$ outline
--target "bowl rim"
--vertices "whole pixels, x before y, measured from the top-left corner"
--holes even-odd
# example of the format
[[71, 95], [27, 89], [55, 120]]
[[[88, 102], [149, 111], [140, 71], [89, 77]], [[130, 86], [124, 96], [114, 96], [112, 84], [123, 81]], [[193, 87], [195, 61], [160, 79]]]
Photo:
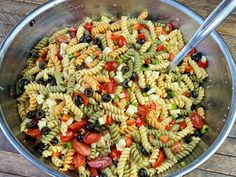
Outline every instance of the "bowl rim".
[[[169, 175], [170, 177], [178, 176], [182, 176], [188, 173], [198, 167], [211, 157], [218, 149], [222, 144], [227, 137], [234, 124], [236, 117], [236, 109], [232, 109], [236, 106], [236, 100], [232, 99], [229, 114], [226, 121], [224, 126], [220, 133], [212, 145], [204, 153], [191, 163], [185, 167]], [[8, 140], [12, 145], [23, 157], [36, 166], [36, 167], [50, 175], [55, 176], [61, 177], [68, 176], [63, 174], [58, 171], [52, 169], [45, 164], [41, 162], [26, 149], [15, 137], [11, 131], [4, 118], [5, 118], [2, 108], [0, 103], [0, 112], [1, 110], [0, 119], [0, 127]], [[27, 15], [21, 19], [19, 23], [9, 32], [2, 44], [0, 50], [0, 67], [4, 57], [9, 46], [12, 42], [18, 33], [20, 31], [27, 25], [36, 17], [41, 13], [67, 0], [55, 0], [53, 1], [49, 1], [39, 6]], [[216, 31], [211, 32], [211, 36], [215, 41], [221, 50], [227, 62], [231, 77], [232, 81], [232, 98], [236, 98], [235, 97], [236, 93], [236, 77], [232, 77], [236, 75], [236, 68], [235, 63], [228, 47], [220, 36]], [[159, 0], [162, 2], [176, 8], [186, 14], [193, 18], [197, 23], [201, 24], [204, 20], [198, 14], [181, 3], [175, 1], [169, 0]]]

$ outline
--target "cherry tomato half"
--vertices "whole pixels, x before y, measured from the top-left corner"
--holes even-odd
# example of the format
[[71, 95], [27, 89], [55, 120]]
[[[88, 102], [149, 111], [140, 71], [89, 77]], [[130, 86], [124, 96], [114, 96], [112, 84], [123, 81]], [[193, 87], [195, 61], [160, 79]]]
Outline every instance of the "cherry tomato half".
[[145, 35], [143, 33], [139, 33], [141, 34], [138, 34], [137, 39], [136, 37], [137, 41], [139, 39], [145, 39]]
[[87, 125], [88, 121], [86, 118], [82, 120], [74, 123], [69, 126], [70, 129], [74, 131], [76, 131], [80, 129], [85, 127]]
[[63, 135], [60, 136], [61, 141], [63, 142], [67, 142], [71, 140], [72, 140], [72, 139], [74, 136], [74, 132], [72, 130], [68, 130], [66, 135], [65, 136]]
[[171, 61], [175, 58], [175, 54], [171, 53], [170, 52], [169, 59]]
[[203, 127], [204, 123], [204, 121], [202, 117], [196, 112], [192, 112], [190, 116], [191, 122], [192, 120], [193, 125], [195, 128], [199, 128], [199, 129]]
[[207, 60], [205, 61], [201, 60], [198, 62], [198, 66], [205, 69], [208, 67], [208, 61]]
[[179, 125], [180, 130], [182, 130], [186, 128], [187, 126], [187, 125], [185, 121], [180, 122], [178, 123]]
[[150, 110], [149, 106], [145, 105], [140, 105], [139, 103], [138, 108], [138, 113], [137, 114], [141, 116], [144, 116], [145, 117], [149, 114]]
[[93, 132], [89, 132], [84, 136], [83, 141], [87, 144], [91, 144], [96, 142], [100, 140], [101, 139], [101, 135], [97, 133]]
[[91, 33], [92, 28], [93, 28], [91, 24], [88, 22], [86, 24], [85, 22], [84, 28], [86, 29]]
[[106, 93], [111, 94], [115, 92], [117, 84], [115, 80], [112, 78], [111, 77], [110, 82], [106, 83], [103, 85], [104, 89], [106, 92]]
[[171, 145], [171, 149], [174, 153], [178, 153], [181, 149], [181, 144], [178, 142], [174, 142], [172, 146]]
[[121, 35], [118, 40], [118, 45], [120, 48], [128, 44], [127, 43], [127, 42], [125, 37]]
[[165, 47], [163, 47], [165, 46], [161, 44], [157, 46], [156, 49], [158, 51], [163, 51]]
[[99, 175], [98, 170], [95, 168], [90, 167], [89, 169], [90, 173], [90, 175], [91, 177], [95, 177]]
[[76, 152], [81, 154], [82, 155], [86, 156], [90, 154], [90, 149], [89, 145], [78, 142], [77, 139], [74, 138], [72, 142], [72, 145], [74, 149]]
[[97, 157], [97, 158], [90, 160], [88, 163], [90, 167], [101, 169], [105, 168], [111, 165], [112, 161], [113, 160], [109, 157]]
[[159, 155], [156, 161], [153, 165], [154, 168], [157, 168], [158, 167], [164, 162], [165, 158], [164, 152], [161, 150], [160, 149]]
[[108, 156], [113, 160], [116, 160], [120, 158], [121, 155], [121, 151], [119, 151], [115, 148], [113, 148], [112, 150], [111, 148], [111, 152]]
[[105, 70], [110, 71], [116, 71], [119, 66], [119, 63], [116, 61], [109, 61], [105, 64], [104, 68]]
[[196, 53], [196, 48], [194, 48], [196, 47], [192, 48], [190, 52], [189, 51], [188, 55], [192, 55]]
[[136, 120], [136, 123], [137, 127], [141, 127], [143, 124], [143, 122], [141, 118], [139, 116]]
[[86, 157], [78, 153], [74, 153], [76, 154], [73, 156], [73, 163], [76, 168], [77, 168], [85, 164], [86, 158]]
[[40, 132], [39, 128], [35, 128], [33, 129], [27, 129], [29, 130], [25, 133], [28, 135], [34, 138], [40, 137], [41, 135], [41, 130]]
[[142, 24], [138, 22], [138, 23], [135, 24], [134, 27], [136, 30], [141, 30], [143, 28]]
[[113, 41], [117, 41], [118, 39], [116, 35], [112, 34], [111, 39]]

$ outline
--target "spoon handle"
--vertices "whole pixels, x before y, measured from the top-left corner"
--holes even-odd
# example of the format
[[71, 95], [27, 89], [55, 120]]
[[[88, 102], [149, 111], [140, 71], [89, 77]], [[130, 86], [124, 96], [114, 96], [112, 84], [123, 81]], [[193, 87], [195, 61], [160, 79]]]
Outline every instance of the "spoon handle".
[[179, 53], [170, 64], [169, 69], [169, 71], [172, 71], [181, 61], [190, 51], [190, 50], [203, 40], [206, 37], [218, 26], [220, 25], [222, 21], [234, 11], [236, 7], [236, 0], [223, 0], [207, 18], [200, 27], [191, 39]]

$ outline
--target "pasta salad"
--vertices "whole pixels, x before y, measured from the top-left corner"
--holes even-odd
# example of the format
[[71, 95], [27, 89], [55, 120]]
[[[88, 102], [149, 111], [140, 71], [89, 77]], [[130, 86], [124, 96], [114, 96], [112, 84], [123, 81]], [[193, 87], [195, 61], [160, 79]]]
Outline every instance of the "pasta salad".
[[54, 32], [51, 36], [42, 38], [33, 49], [30, 56], [27, 60], [27, 66], [22, 72], [22, 76], [16, 85], [18, 109], [21, 120], [20, 131], [35, 139], [35, 148], [41, 152], [43, 158], [50, 158], [54, 165], [64, 172], [69, 170], [76, 171], [81, 177], [92, 176], [126, 177], [135, 176], [146, 177], [161, 173], [168, 169], [178, 162], [185, 163], [182, 159], [190, 154], [199, 142], [201, 135], [205, 134], [208, 127], [205, 123], [205, 108], [201, 104], [204, 97], [204, 89], [202, 85], [208, 76], [206, 69], [208, 65], [208, 59], [194, 48], [184, 59], [170, 74], [167, 69], [171, 61], [185, 45], [181, 31], [173, 27], [171, 23], [152, 22], [148, 17], [148, 11], [144, 11], [136, 18], [121, 17], [121, 19], [113, 20], [103, 16], [98, 22], [87, 18], [77, 26], [65, 27]]

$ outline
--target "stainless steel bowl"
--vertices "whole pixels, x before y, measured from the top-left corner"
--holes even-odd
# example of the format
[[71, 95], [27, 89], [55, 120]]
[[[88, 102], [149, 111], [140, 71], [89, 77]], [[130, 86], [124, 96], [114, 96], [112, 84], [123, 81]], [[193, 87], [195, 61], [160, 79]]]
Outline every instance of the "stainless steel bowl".
[[[23, 156], [40, 169], [51, 175], [55, 176], [76, 175], [71, 173], [64, 174], [59, 172], [50, 162], [41, 158], [39, 153], [33, 150], [31, 141], [24, 141], [25, 136], [19, 130], [20, 120], [17, 113], [17, 104], [11, 94], [16, 81], [19, 77], [21, 71], [25, 65], [25, 61], [30, 52], [31, 48], [44, 36], [65, 25], [71, 25], [76, 24], [84, 17], [98, 18], [103, 15], [119, 17], [123, 15], [136, 15], [144, 9], [149, 9], [153, 20], [169, 21], [182, 30], [187, 42], [202, 22], [204, 20], [192, 11], [177, 2], [170, 0], [149, 0], [145, 1], [141, 0], [112, 0], [114, 1], [105, 0], [97, 2], [96, 0], [55, 0], [47, 3], [37, 9], [22, 20], [7, 37], [2, 46], [0, 52], [0, 91], [1, 111], [0, 126], [8, 139], [11, 143]], [[216, 32], [214, 32], [198, 46], [198, 50], [202, 51], [208, 57], [210, 65], [208, 69], [209, 77], [209, 81], [205, 84], [206, 90], [206, 97], [204, 103], [207, 109], [207, 122], [210, 128], [208, 134], [202, 140], [200, 144], [192, 154], [184, 160], [188, 165], [183, 168], [177, 164], [163, 175], [176, 176], [184, 175], [197, 167], [207, 160], [219, 147], [224, 141], [233, 125], [236, 116], [235, 111], [236, 106], [235, 97], [236, 72], [234, 62], [229, 50], [224, 42]], [[29, 24], [31, 20], [36, 20], [32, 28]]]

